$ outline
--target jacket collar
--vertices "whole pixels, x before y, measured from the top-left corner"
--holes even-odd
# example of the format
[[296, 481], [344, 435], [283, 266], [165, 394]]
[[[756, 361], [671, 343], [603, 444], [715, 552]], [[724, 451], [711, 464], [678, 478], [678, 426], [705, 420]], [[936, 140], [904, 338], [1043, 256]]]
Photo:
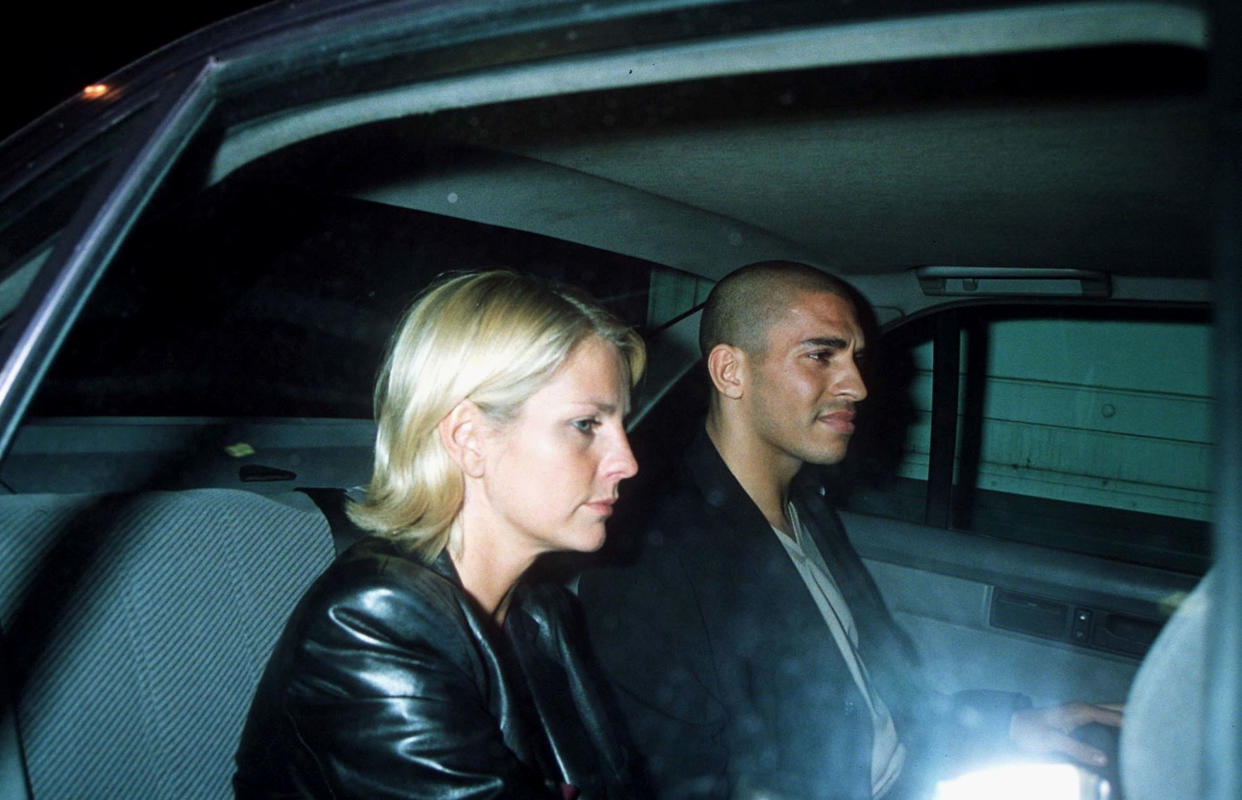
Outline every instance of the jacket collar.
[[[735, 520], [748, 527], [761, 526], [766, 530], [771, 526], [725, 462], [708, 435], [705, 426], [700, 426], [698, 433], [685, 455], [685, 468], [690, 480], [698, 487], [710, 512], [730, 520]], [[789, 499], [797, 505], [804, 518], [813, 517], [820, 523], [826, 522], [816, 510], [803, 501], [810, 494], [825, 495], [822, 485], [809, 470], [803, 468], [795, 476], [789, 488]], [[833, 528], [836, 520], [829, 520]]]
[[[815, 502], [812, 497], [825, 495], [823, 484], [817, 480], [814, 471], [804, 467], [791, 482], [790, 497], [807, 523], [807, 530], [850, 606], [860, 633], [860, 648], [885, 697], [893, 698], [897, 708], [907, 708], [916, 690], [907, 678], [917, 669], [918, 658], [909, 639], [896, 626], [873, 581], [827, 502]], [[758, 571], [773, 560], [783, 565], [789, 560], [774, 534], [755, 536], [755, 532], [771, 532], [769, 523], [729, 469], [703, 427], [683, 457], [688, 476], [702, 494], [707, 511], [723, 522], [712, 528], [711, 554], [737, 563], [750, 563]], [[809, 593], [797, 589], [792, 594], [812, 608]], [[798, 586], [801, 582], [791, 579], [787, 586]]]
[[[713, 550], [725, 550], [721, 555], [726, 558], [773, 559], [783, 564], [787, 557], [768, 521], [729, 469], [703, 427], [686, 453], [684, 463], [690, 479], [702, 494], [707, 511], [725, 523], [713, 528]], [[813, 498], [826, 496], [823, 484], [817, 480], [814, 471], [805, 467], [794, 477], [789, 488], [789, 497], [805, 524], [804, 529], [814, 542], [862, 628], [882, 628], [872, 636], [889, 637], [890, 615], [879, 599], [878, 590], [849, 541], [838, 519], [827, 502], [815, 502]]]
[[762, 513], [730, 470], [708, 435], [705, 426], [701, 425], [695, 438], [685, 455], [685, 467], [689, 478], [701, 492], [709, 512], [729, 519], [743, 521], [747, 526], [768, 524]]
[[462, 587], [462, 582], [458, 573], [451, 559], [447, 546], [427, 565], [431, 570], [451, 582], [458, 587]]

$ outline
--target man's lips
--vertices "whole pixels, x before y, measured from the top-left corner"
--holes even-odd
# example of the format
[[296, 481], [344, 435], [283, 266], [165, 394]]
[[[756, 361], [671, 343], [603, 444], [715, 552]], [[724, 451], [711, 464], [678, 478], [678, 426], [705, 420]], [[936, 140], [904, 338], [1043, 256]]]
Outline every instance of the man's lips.
[[823, 423], [836, 432], [846, 434], [851, 434], [855, 431], [854, 421], [855, 413], [851, 410], [845, 409], [822, 414], [817, 417], [817, 421]]

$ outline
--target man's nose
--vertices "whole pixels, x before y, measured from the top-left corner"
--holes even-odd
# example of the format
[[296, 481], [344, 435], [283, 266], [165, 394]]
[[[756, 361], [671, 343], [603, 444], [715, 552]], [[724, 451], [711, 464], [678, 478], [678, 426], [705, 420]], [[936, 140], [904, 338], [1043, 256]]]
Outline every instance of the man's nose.
[[850, 398], [854, 402], [860, 402], [867, 397], [868, 392], [860, 370], [855, 360], [851, 357], [846, 359], [843, 365], [833, 388], [836, 395]]

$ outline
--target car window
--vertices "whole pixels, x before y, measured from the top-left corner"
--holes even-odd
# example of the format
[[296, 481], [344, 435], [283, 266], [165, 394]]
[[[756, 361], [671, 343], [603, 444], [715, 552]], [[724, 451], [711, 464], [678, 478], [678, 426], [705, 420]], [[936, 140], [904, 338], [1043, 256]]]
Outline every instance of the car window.
[[7, 317], [14, 309], [42, 264], [50, 253], [59, 232], [65, 226], [84, 198], [86, 193], [103, 168], [101, 163], [87, 164], [69, 163], [25, 187], [0, 204], [0, 319]]
[[653, 271], [651, 278], [651, 290], [647, 315], [647, 324], [654, 328], [667, 326], [706, 301], [715, 281], [672, 269], [660, 269]]
[[423, 287], [444, 271], [498, 267], [514, 268], [583, 287], [623, 318], [644, 331], [688, 310], [699, 299], [695, 278], [636, 259], [514, 230], [293, 187], [239, 184], [224, 184], [181, 204], [153, 205], [101, 281], [35, 399], [32, 413], [39, 416], [114, 415], [171, 416], [370, 417], [373, 382], [389, 335], [401, 313]]
[[[78, 134], [83, 141], [64, 155], [44, 154], [42, 158], [31, 157], [26, 164], [27, 169], [4, 175], [4, 194], [0, 195], [0, 278], [9, 270], [23, 263], [47, 244], [68, 221], [108, 162], [143, 123], [142, 114], [131, 114], [123, 119], [96, 123]], [[102, 132], [92, 135], [93, 128], [103, 128]]]
[[[1204, 313], [1191, 311], [1008, 308], [951, 310], [891, 332], [886, 338], [885, 363], [871, 382], [878, 386], [872, 434], [852, 468], [858, 481], [849, 495], [853, 509], [1184, 571], [1199, 571], [1206, 565], [1211, 511], [1211, 455], [1210, 326]], [[935, 389], [937, 368], [955, 371], [957, 386]], [[934, 420], [937, 404], [953, 404], [954, 413]], [[952, 454], [935, 476], [937, 451]]]

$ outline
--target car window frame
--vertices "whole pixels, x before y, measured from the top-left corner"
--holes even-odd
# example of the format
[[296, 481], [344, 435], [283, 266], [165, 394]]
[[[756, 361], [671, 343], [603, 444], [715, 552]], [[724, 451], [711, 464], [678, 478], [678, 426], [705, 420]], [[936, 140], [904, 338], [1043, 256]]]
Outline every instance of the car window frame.
[[112, 158], [58, 238], [57, 242], [0, 336], [0, 351], [6, 359], [0, 369], [0, 461], [7, 454], [31, 398], [75, 319], [134, 221], [149, 201], [160, 182], [209, 113], [214, 99], [213, 85], [219, 65], [209, 60], [168, 76], [131, 139]]

